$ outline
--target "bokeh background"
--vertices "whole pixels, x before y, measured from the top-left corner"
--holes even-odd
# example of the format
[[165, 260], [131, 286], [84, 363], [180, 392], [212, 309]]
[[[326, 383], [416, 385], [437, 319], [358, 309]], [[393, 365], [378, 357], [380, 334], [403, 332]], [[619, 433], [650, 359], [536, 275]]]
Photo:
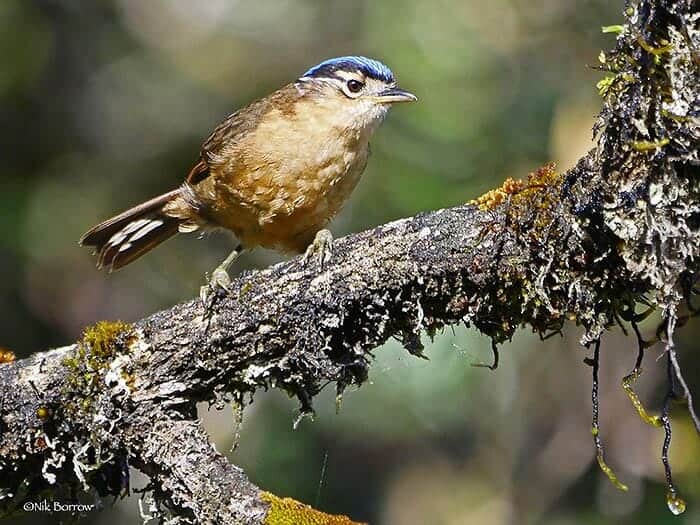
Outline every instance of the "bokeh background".
[[[599, 27], [621, 21], [619, 0], [369, 1], [118, 0], [94, 2], [65, 0], [4, 0], [0, 1], [0, 344], [22, 356], [77, 339], [83, 327], [100, 319], [134, 320], [195, 295], [204, 275], [228, 253], [233, 241], [225, 235], [177, 238], [115, 275], [98, 272], [88, 251], [78, 247], [77, 240], [88, 227], [120, 210], [178, 185], [197, 156], [199, 145], [219, 120], [252, 99], [267, 94], [328, 56], [364, 53], [389, 63], [402, 86], [420, 95], [420, 104], [397, 107], [373, 140], [373, 156], [359, 188], [332, 228], [337, 236], [422, 211], [463, 203], [510, 176], [521, 177], [551, 159], [565, 170], [591, 146], [591, 127], [600, 102], [594, 85], [601, 75], [589, 67], [614, 40]], [[684, 516], [675, 519], [666, 509], [660, 455], [662, 432], [643, 424], [620, 389], [620, 379], [632, 366], [636, 351], [633, 339], [613, 332], [603, 342], [601, 424], [609, 462], [631, 490], [618, 493], [596, 467], [590, 431], [590, 375], [575, 327], [568, 327], [565, 337], [542, 342], [524, 331], [501, 349], [501, 366], [494, 372], [470, 364], [491, 361], [489, 342], [470, 330], [447, 330], [428, 345], [429, 361], [417, 360], [392, 343], [379, 350], [369, 384], [346, 394], [338, 415], [332, 391], [317, 398], [317, 418], [292, 429], [297, 406], [278, 391], [258, 395], [237, 432], [231, 408], [200, 412], [220, 451], [230, 451], [238, 432], [238, 448], [228, 454], [263, 488], [328, 510], [380, 525], [468, 524], [503, 525], [645, 524], [700, 523], [700, 444], [682, 408], [674, 410], [675, 429], [671, 453], [678, 484], [690, 507]], [[661, 348], [651, 349], [639, 390], [646, 404], [658, 410], [664, 393]], [[86, 524], [138, 523], [136, 496], [87, 517]], [[691, 353], [697, 322], [678, 336], [690, 383], [700, 392], [700, 361]], [[281, 259], [274, 253], [260, 251], [244, 256], [236, 269], [265, 266]], [[25, 524], [56, 523], [56, 516], [33, 514], [17, 521]], [[654, 331], [654, 318], [643, 326], [647, 334]], [[134, 489], [145, 483], [134, 473]]]

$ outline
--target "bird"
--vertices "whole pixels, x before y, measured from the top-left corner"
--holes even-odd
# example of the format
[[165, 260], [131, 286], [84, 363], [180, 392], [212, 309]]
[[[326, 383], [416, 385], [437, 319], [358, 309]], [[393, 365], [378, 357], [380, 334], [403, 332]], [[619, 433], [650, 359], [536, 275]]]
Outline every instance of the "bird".
[[370, 153], [369, 140], [395, 103], [417, 101], [416, 95], [399, 87], [390, 68], [378, 60], [361, 56], [343, 56], [326, 60], [309, 69], [300, 77], [267, 96], [254, 101], [230, 115], [217, 126], [201, 147], [198, 158], [185, 180], [178, 188], [146, 201], [94, 226], [80, 238], [80, 245], [94, 248], [98, 267], [112, 272], [127, 265], [178, 233], [206, 232], [221, 229], [232, 231], [238, 242], [234, 250], [208, 277], [209, 287], [229, 288], [229, 269], [235, 259], [245, 250], [263, 247], [286, 253], [305, 253], [305, 261], [316, 255], [322, 265], [330, 252], [332, 237], [326, 226], [340, 210], [356, 186], [367, 164]]

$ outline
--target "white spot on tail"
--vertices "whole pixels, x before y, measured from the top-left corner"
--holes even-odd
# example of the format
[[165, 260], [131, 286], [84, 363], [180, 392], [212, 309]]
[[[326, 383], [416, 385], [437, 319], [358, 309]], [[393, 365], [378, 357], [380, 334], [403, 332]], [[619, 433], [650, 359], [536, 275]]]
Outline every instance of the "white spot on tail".
[[139, 219], [128, 224], [123, 228], [114, 234], [112, 236], [107, 243], [107, 247], [115, 247], [119, 246], [119, 252], [124, 252], [131, 248], [136, 241], [142, 238], [146, 235], [164, 224], [162, 220], [158, 219]]
[[109, 240], [106, 245], [106, 246], [110, 247], [111, 246], [117, 246], [123, 242], [126, 238], [128, 234], [125, 234], [122, 229], [120, 231], [114, 234]]
[[149, 233], [163, 225], [163, 220], [150, 220], [135, 233], [131, 237], [128, 241], [132, 243], [143, 237]]
[[123, 234], [127, 235], [133, 232], [138, 230], [142, 227], [149, 223], [151, 221], [148, 219], [140, 219], [130, 223], [125, 226], [121, 231]]

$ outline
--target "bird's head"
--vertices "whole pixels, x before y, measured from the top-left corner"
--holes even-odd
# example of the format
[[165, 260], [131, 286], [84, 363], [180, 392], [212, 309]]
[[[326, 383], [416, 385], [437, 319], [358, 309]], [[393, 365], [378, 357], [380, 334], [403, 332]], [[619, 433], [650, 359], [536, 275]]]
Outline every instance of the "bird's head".
[[344, 118], [349, 126], [357, 128], [375, 128], [383, 119], [393, 103], [417, 101], [416, 96], [398, 87], [392, 72], [387, 66], [376, 60], [360, 56], [345, 56], [327, 60], [311, 68], [298, 79], [296, 85], [304, 93]]

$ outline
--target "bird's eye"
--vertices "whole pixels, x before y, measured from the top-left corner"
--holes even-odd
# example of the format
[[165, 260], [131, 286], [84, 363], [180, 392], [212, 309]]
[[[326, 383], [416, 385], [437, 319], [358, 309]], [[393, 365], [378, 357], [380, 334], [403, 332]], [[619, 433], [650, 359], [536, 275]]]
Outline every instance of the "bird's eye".
[[360, 81], [353, 79], [352, 79], [347, 82], [347, 87], [349, 91], [353, 93], [357, 93], [361, 91], [361, 90], [364, 86], [364, 83]]

